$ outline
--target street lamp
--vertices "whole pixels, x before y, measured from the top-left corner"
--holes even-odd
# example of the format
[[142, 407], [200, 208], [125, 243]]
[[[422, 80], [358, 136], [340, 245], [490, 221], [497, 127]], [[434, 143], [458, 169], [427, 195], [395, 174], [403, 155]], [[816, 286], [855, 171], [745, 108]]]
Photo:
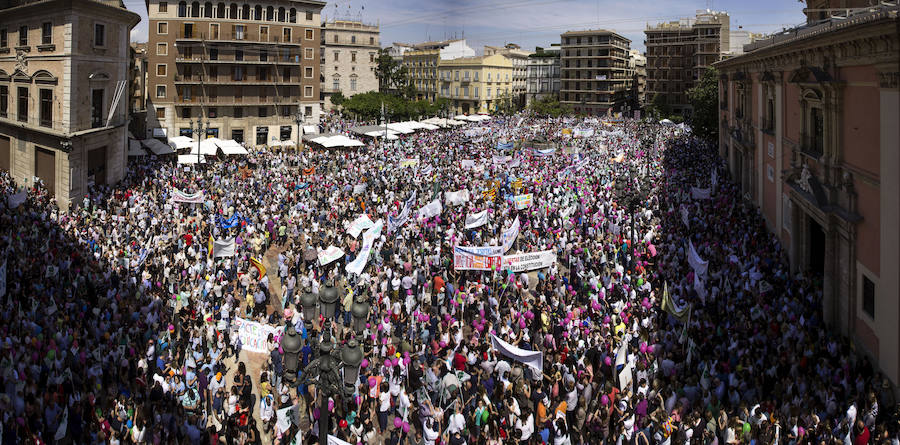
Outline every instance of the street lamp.
[[296, 382], [297, 373], [299, 369], [300, 359], [299, 355], [302, 348], [302, 338], [296, 331], [292, 324], [289, 321], [280, 344], [284, 352], [283, 357], [283, 377], [287, 382], [292, 383]]
[[[204, 131], [204, 123], [201, 115], [198, 119], [196, 127], [194, 126], [194, 122], [192, 119], [190, 122], [190, 128], [192, 133], [197, 135], [198, 139], [197, 152], [197, 168], [199, 172], [201, 158], [200, 143], [202, 139], [202, 135]], [[208, 129], [208, 120], [205, 125]]]
[[297, 123], [297, 141], [296, 150], [300, 151], [301, 129], [301, 125], [304, 121], [303, 113], [301, 108], [298, 104], [297, 110], [297, 114], [295, 118], [295, 122]]
[[352, 322], [352, 329], [356, 335], [360, 335], [365, 327], [366, 321], [367, 321], [370, 309], [370, 305], [366, 300], [364, 295], [360, 294], [355, 299], [351, 306]]
[[311, 287], [307, 285], [300, 297], [301, 307], [302, 308], [304, 321], [307, 331], [311, 330], [313, 320], [317, 319], [318, 313], [317, 296], [311, 292]]
[[334, 318], [336, 310], [337, 303], [340, 298], [340, 293], [337, 287], [335, 287], [333, 278], [326, 279], [325, 287], [320, 292], [319, 297], [321, 313], [325, 320], [330, 320]]

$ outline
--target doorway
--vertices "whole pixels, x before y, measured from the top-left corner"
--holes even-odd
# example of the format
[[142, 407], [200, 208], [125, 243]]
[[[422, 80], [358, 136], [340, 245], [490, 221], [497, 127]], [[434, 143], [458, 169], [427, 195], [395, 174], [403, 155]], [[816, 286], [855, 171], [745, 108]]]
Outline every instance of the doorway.
[[35, 176], [41, 179], [45, 188], [51, 196], [55, 196], [55, 181], [56, 177], [55, 160], [55, 153], [51, 150], [35, 147]]
[[808, 263], [810, 272], [816, 277], [822, 278], [824, 276], [825, 258], [825, 247], [826, 240], [825, 233], [821, 225], [813, 218], [807, 217], [808, 222], [809, 244], [808, 253], [809, 251], [809, 259]]
[[106, 146], [88, 151], [88, 162], [87, 166], [88, 180], [88, 185], [105, 185], [107, 172], [106, 157]]

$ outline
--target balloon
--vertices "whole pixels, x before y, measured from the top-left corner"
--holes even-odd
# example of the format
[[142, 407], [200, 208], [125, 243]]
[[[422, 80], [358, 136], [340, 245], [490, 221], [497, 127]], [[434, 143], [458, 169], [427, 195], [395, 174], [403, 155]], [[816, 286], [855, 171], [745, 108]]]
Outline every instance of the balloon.
[[526, 325], [525, 321], [524, 320], [520, 320], [519, 322], [519, 326], [521, 329], [525, 329]]
[[408, 433], [410, 429], [410, 424], [406, 422], [403, 422], [402, 425], [402, 429], [404, 433]]
[[642, 342], [639, 348], [641, 353], [646, 353], [647, 351], [647, 346], [646, 342]]
[[348, 425], [348, 423], [345, 419], [341, 419], [339, 422], [339, 425], [341, 429], [346, 429]]
[[369, 363], [367, 359], [364, 358], [361, 362], [360, 364], [361, 368], [367, 368]]
[[601, 398], [601, 403], [604, 407], [605, 406], [609, 404], [609, 399], [607, 395], [605, 393]]
[[384, 367], [390, 368], [391, 366], [391, 361], [389, 359], [385, 359], [384, 363]]
[[328, 410], [329, 412], [333, 412], [335, 404], [334, 405], [334, 400], [329, 398], [328, 403]]
[[394, 417], [393, 423], [395, 428], [401, 428], [402, 424], [402, 419], [399, 417]]
[[608, 355], [606, 358], [605, 356], [604, 362], [607, 366], [611, 366], [612, 362], [610, 357]]
[[391, 361], [392, 366], [397, 366], [399, 362], [399, 359], [395, 357]]

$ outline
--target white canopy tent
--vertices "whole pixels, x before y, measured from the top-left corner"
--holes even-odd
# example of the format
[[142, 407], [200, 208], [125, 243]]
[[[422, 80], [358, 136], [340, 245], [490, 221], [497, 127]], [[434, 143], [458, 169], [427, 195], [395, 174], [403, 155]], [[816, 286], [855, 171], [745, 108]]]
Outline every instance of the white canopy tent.
[[233, 140], [225, 140], [217, 142], [217, 145], [225, 155], [247, 155], [250, 153], [241, 145]]
[[209, 139], [202, 140], [199, 144], [199, 150], [196, 142], [192, 144], [190, 154], [196, 156], [198, 152], [202, 155], [206, 155], [215, 156], [217, 153], [219, 148], [216, 142], [221, 142], [221, 140], [217, 138], [207, 138]]
[[403, 123], [388, 123], [387, 128], [394, 131], [398, 133], [406, 134], [410, 134], [414, 132], [414, 129], [409, 128], [409, 126]]
[[371, 131], [364, 134], [367, 136], [379, 138], [377, 137], [383, 137], [386, 135], [389, 140], [394, 140], [399, 138], [396, 135], [399, 133], [389, 129], [387, 130]]
[[439, 126], [433, 124], [422, 122], [420, 123], [421, 129], [422, 129], [430, 131], [436, 130], [440, 128]]
[[292, 140], [284, 140], [282, 141], [281, 142], [281, 146], [284, 147], [293, 147], [297, 144]]
[[176, 137], [168, 138], [169, 144], [174, 145], [176, 149], [180, 150], [190, 148], [197, 143], [191, 138], [186, 136], [178, 136]]
[[160, 155], [172, 154], [176, 152], [171, 146], [156, 139], [147, 139], [140, 142], [148, 149], [154, 154], [159, 156]]
[[[178, 164], [198, 164], [198, 157], [196, 154], [192, 155], [188, 154], [189, 155], [178, 155]], [[199, 163], [206, 163], [205, 156], [201, 155], [199, 158]]]

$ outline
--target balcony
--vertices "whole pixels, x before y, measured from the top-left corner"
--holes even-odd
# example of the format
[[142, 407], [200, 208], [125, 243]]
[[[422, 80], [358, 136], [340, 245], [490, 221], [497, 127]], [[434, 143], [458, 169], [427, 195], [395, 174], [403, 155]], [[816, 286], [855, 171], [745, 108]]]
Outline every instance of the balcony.
[[822, 157], [824, 150], [824, 135], [820, 134], [815, 136], [807, 134], [803, 134], [801, 138], [801, 152], [805, 155], [809, 156], [817, 160]]
[[175, 104], [179, 106], [206, 106], [211, 104], [229, 106], [227, 105], [246, 106], [261, 106], [285, 104], [288, 105], [296, 105], [300, 100], [299, 96], [293, 97], [287, 96], [283, 97], [279, 96], [273, 96], [264, 98], [256, 97], [244, 97], [240, 98], [228, 97], [217, 97], [213, 98], [207, 97], [194, 97], [188, 100], [181, 98], [176, 99]]
[[208, 42], [215, 43], [219, 42], [226, 43], [234, 43], [257, 44], [267, 45], [271, 44], [283, 46], [301, 46], [299, 39], [295, 42], [278, 35], [252, 35], [248, 32], [238, 33], [233, 33], [226, 31], [210, 34], [198, 31], [186, 32], [183, 30], [176, 31], [176, 41]]

